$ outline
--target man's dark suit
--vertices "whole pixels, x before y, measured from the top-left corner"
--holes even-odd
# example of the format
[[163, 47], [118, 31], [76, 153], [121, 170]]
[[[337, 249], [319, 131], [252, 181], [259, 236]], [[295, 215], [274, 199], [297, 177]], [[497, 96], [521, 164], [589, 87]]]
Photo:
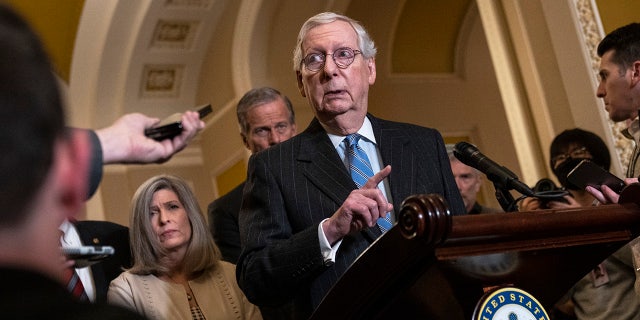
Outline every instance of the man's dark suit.
[[[352, 263], [381, 233], [376, 227], [344, 237], [337, 253], [335, 264], [325, 263], [320, 250], [318, 235], [318, 226], [321, 221], [333, 215], [356, 186], [318, 119], [314, 119], [306, 130], [296, 137], [256, 154], [250, 159], [248, 177], [244, 192], [243, 207], [240, 214], [240, 232], [245, 250], [239, 259], [237, 275], [240, 286], [250, 300], [258, 305], [273, 304], [291, 297], [295, 298], [296, 318], [308, 317], [331, 287]], [[396, 216], [404, 199], [412, 194], [438, 193], [444, 196], [454, 214], [465, 214], [465, 209], [450, 168], [449, 160], [441, 135], [435, 130], [418, 126], [381, 120], [368, 114], [383, 161], [382, 166], [391, 165], [392, 169], [389, 179], [390, 189]]]
[[242, 193], [245, 183], [243, 182], [228, 193], [209, 204], [208, 208], [209, 226], [214, 239], [222, 254], [222, 259], [231, 263], [236, 264], [240, 255], [241, 250], [239, 228], [238, 222], [240, 209], [242, 202]]
[[76, 221], [74, 224], [83, 245], [110, 246], [114, 247], [115, 251], [114, 255], [90, 266], [96, 292], [96, 302], [105, 302], [108, 289], [110, 282], [115, 278], [123, 271], [123, 268], [131, 268], [131, 257], [128, 228], [118, 224], [106, 221]]
[[127, 309], [102, 303], [93, 304], [80, 302], [73, 298], [63, 285], [41, 274], [22, 268], [12, 268], [4, 266], [0, 268], [0, 282], [3, 286], [0, 290], [0, 319], [68, 319], [72, 320], [89, 319], [145, 319], [140, 315]]

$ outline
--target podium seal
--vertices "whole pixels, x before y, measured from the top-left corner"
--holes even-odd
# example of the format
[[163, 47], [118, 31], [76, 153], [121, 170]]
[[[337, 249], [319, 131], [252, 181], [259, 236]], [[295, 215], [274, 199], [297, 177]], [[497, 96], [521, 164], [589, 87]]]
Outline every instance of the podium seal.
[[525, 291], [514, 287], [500, 287], [486, 293], [479, 301], [474, 312], [473, 320], [496, 320], [500, 319], [511, 320], [527, 320], [531, 319], [540, 320], [549, 320], [549, 316], [542, 306], [532, 295]]

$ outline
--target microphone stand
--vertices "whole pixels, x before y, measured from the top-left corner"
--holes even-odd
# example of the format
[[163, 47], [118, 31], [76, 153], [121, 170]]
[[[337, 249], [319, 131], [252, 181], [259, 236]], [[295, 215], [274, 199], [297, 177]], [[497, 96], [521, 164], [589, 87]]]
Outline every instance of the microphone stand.
[[505, 187], [500, 183], [494, 182], [494, 187], [496, 191], [495, 194], [497, 200], [504, 211], [505, 212], [512, 212], [516, 211], [516, 202], [514, 198], [509, 191], [510, 189]]

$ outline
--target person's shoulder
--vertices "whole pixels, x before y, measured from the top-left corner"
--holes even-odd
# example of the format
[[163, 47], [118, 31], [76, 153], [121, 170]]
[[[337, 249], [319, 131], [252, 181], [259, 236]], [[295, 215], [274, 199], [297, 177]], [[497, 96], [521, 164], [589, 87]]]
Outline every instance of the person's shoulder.
[[305, 143], [308, 143], [311, 136], [307, 133], [304, 132], [297, 134], [297, 135], [277, 144], [253, 154], [250, 159], [250, 163], [254, 159], [269, 159], [273, 160], [276, 159], [280, 159], [284, 157], [288, 157], [292, 154], [298, 153]]
[[232, 263], [226, 261], [220, 260], [217, 268], [220, 272], [224, 273], [226, 276], [230, 276], [235, 277], [236, 267], [236, 265]]
[[128, 271], [124, 271], [113, 280], [112, 279], [112, 283], [120, 284], [127, 283], [134, 283], [142, 281], [144, 279], [148, 279], [153, 277], [155, 276], [149, 275], [145, 275], [135, 274], [127, 270]]
[[436, 129], [415, 124], [411, 123], [394, 121], [392, 120], [381, 119], [369, 114], [368, 116], [371, 122], [374, 127], [378, 126], [382, 129], [386, 130], [393, 129], [403, 131], [413, 132], [417, 131], [428, 132], [432, 133], [439, 132]]
[[214, 200], [208, 205], [208, 212], [210, 212], [217, 208], [222, 206], [230, 202], [234, 202], [238, 200], [241, 201], [242, 194], [246, 181], [243, 182], [230, 191]]
[[236, 265], [232, 263], [223, 260], [219, 260], [215, 267], [211, 268], [207, 271], [208, 277], [212, 278], [221, 277], [229, 281], [236, 282]]

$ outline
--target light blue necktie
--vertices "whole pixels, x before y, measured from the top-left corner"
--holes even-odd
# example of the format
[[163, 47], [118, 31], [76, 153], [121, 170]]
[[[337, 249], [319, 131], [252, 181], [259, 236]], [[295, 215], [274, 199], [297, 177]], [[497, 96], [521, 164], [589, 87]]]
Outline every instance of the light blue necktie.
[[[359, 189], [366, 183], [368, 179], [374, 175], [370, 162], [366, 153], [358, 144], [358, 142], [362, 136], [356, 133], [345, 136], [347, 137], [344, 139], [347, 149], [347, 158], [352, 179]], [[390, 213], [389, 213], [383, 218], [379, 218], [377, 222], [378, 226], [383, 233], [390, 229], [392, 226], [390, 219]]]

